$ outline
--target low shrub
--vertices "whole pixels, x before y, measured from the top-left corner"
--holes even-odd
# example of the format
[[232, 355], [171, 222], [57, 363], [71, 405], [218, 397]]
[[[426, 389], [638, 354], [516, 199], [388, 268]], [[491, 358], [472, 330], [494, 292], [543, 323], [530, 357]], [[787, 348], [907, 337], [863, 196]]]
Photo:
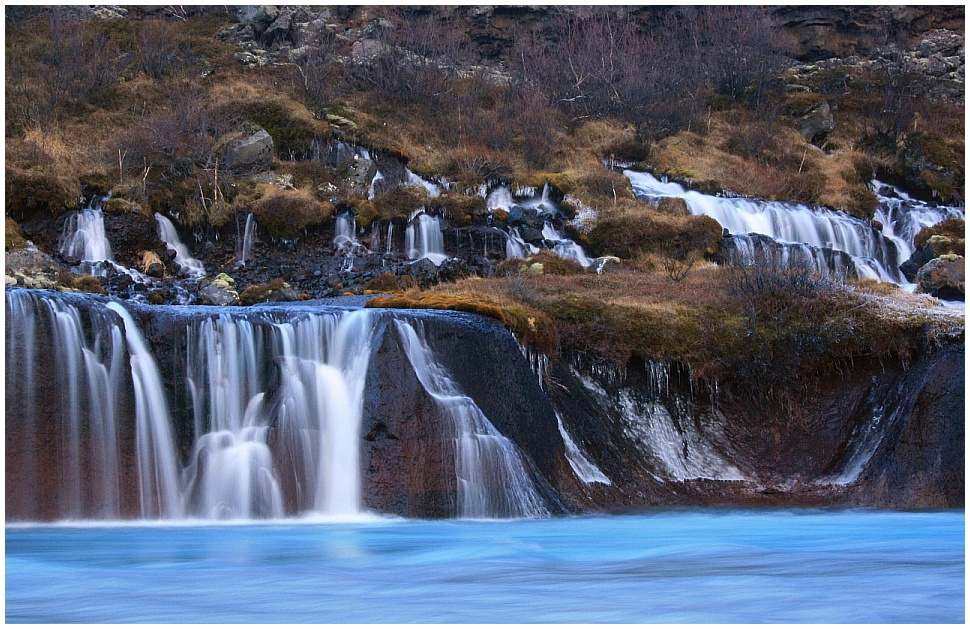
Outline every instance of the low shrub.
[[427, 191], [422, 185], [405, 185], [396, 187], [382, 194], [378, 195], [372, 200], [373, 206], [377, 213], [377, 217], [382, 221], [393, 221], [397, 223], [406, 222], [412, 212], [426, 205], [429, 199]]
[[921, 247], [933, 236], [940, 235], [948, 237], [955, 240], [965, 238], [965, 220], [957, 217], [952, 217], [929, 227], [925, 227], [918, 232], [914, 238], [914, 246]]
[[248, 211], [254, 214], [261, 229], [271, 237], [291, 239], [296, 238], [306, 229], [324, 224], [331, 218], [334, 207], [331, 203], [319, 201], [307, 190], [298, 190], [282, 189], [271, 184], [262, 184], [256, 187], [255, 198], [241, 196], [232, 204], [235, 211]]

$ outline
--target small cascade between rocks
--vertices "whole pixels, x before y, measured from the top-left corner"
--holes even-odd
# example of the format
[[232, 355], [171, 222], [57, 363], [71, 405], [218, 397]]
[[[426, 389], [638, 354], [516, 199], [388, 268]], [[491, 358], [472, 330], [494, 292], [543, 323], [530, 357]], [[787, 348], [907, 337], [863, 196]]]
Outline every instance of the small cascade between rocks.
[[900, 258], [905, 261], [912, 255], [914, 238], [922, 228], [932, 226], [949, 218], [965, 218], [965, 207], [933, 206], [911, 197], [897, 188], [874, 179], [871, 186], [877, 193], [878, 205], [873, 218], [883, 225], [882, 233], [896, 243], [900, 251]]
[[352, 255], [356, 249], [360, 246], [356, 236], [356, 220], [352, 213], [346, 212], [338, 215], [335, 219], [335, 232], [334, 243], [337, 248], [338, 255]]
[[176, 252], [175, 261], [181, 272], [191, 278], [197, 278], [205, 276], [206, 272], [203, 263], [199, 260], [191, 256], [186, 245], [180, 239], [173, 223], [166, 217], [156, 212], [155, 219], [159, 226], [160, 237], [170, 248]]
[[421, 209], [414, 214], [408, 224], [405, 236], [407, 256], [413, 260], [428, 259], [437, 266], [449, 257], [444, 250], [444, 240], [441, 228], [441, 222], [439, 217], [431, 215]]
[[92, 203], [90, 207], [81, 210], [70, 215], [64, 225], [61, 241], [60, 251], [64, 258], [70, 260], [77, 260], [82, 264], [113, 260], [112, 251], [105, 232], [103, 212], [100, 205]]
[[567, 432], [563, 424], [561, 416], [557, 413], [558, 427], [566, 449], [566, 458], [572, 470], [581, 481], [586, 484], [599, 483], [612, 486], [611, 482], [595, 464], [591, 463], [582, 451]]
[[[635, 194], [640, 198], [652, 203], [668, 197], [683, 198], [692, 214], [709, 216], [717, 220], [730, 234], [735, 241], [733, 249], [739, 253], [731, 262], [744, 265], [755, 256], [773, 262], [785, 260], [789, 263], [811, 258], [810, 267], [827, 270], [833, 275], [854, 276], [901, 284], [905, 281], [898, 267], [906, 258], [895, 239], [882, 234], [866, 222], [844, 213], [792, 203], [771, 202], [753, 199], [717, 197], [687, 190], [678, 184], [663, 182], [648, 173], [625, 170], [624, 174], [631, 180]], [[839, 252], [849, 255], [847, 261]]]
[[252, 254], [252, 248], [255, 240], [256, 222], [253, 213], [246, 213], [246, 219], [241, 234], [239, 230], [238, 217], [236, 225], [237, 227], [236, 250], [235, 254], [237, 267], [245, 267]]
[[395, 324], [409, 359], [422, 386], [452, 423], [454, 432], [451, 436], [455, 450], [455, 465], [457, 477], [458, 513], [461, 518], [492, 518], [497, 517], [530, 518], [550, 515], [524, 467], [520, 454], [512, 442], [498, 432], [472, 399], [462, 394], [443, 366], [436, 361], [425, 339], [420, 323], [414, 324], [397, 319]]
[[[539, 193], [533, 188], [518, 189], [513, 192], [506, 186], [498, 186], [486, 195], [486, 206], [490, 213], [500, 209], [510, 214], [508, 232], [502, 232], [506, 235], [505, 250], [506, 258], [526, 258], [540, 251], [541, 245], [553, 251], [562, 258], [572, 260], [585, 267], [591, 267], [591, 262], [582, 247], [564, 235], [552, 222], [563, 219], [559, 208], [551, 198], [551, 187], [547, 182]], [[533, 236], [523, 237], [523, 228], [530, 230]], [[485, 258], [489, 254], [486, 247]]]

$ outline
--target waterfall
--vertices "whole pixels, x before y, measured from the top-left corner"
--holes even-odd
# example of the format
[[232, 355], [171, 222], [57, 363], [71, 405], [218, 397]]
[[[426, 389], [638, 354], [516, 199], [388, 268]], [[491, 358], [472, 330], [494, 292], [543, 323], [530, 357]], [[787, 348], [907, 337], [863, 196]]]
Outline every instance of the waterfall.
[[241, 237], [238, 228], [238, 218], [236, 223], [237, 227], [236, 252], [237, 267], [245, 267], [251, 255], [255, 236], [256, 224], [253, 213], [247, 213], [243, 231]]
[[873, 218], [883, 225], [882, 233], [885, 237], [895, 242], [900, 252], [900, 259], [904, 261], [910, 257], [914, 250], [913, 242], [916, 235], [922, 228], [934, 225], [948, 218], [965, 218], [965, 209], [961, 207], [933, 206], [912, 198], [893, 186], [889, 186], [873, 179], [872, 188], [877, 192], [878, 206]]
[[422, 178], [405, 167], [405, 183], [411, 185], [419, 185], [423, 186], [431, 197], [436, 197], [441, 195], [441, 186], [430, 182]]
[[514, 227], [509, 229], [506, 242], [506, 258], [518, 258], [523, 259], [538, 252], [538, 248], [527, 243], [522, 240], [521, 235], [518, 229]]
[[609, 392], [595, 380], [582, 374], [574, 365], [570, 369], [584, 387], [603, 407], [611, 410], [622, 423], [624, 436], [631, 441], [644, 456], [654, 464], [659, 480], [667, 479], [678, 481], [695, 479], [744, 480], [746, 476], [720, 452], [709, 435], [702, 434], [684, 402], [675, 396], [673, 400], [675, 412], [671, 412], [661, 401], [669, 395], [669, 366], [661, 363], [651, 363], [645, 366], [650, 385], [644, 396], [634, 390], [621, 387], [614, 392]]
[[173, 223], [167, 217], [155, 212], [155, 219], [159, 226], [160, 238], [172, 249], [176, 252], [175, 261], [181, 271], [190, 277], [197, 278], [205, 275], [205, 269], [203, 263], [197, 259], [191, 256], [186, 246], [180, 239]]
[[392, 253], [393, 235], [393, 223], [389, 222], [387, 231], [386, 246], [386, 254], [390, 255]]
[[406, 249], [408, 257], [413, 260], [425, 258], [430, 260], [437, 266], [449, 257], [444, 253], [444, 243], [439, 218], [428, 214], [420, 210], [409, 222], [406, 232]]
[[72, 213], [65, 222], [61, 239], [60, 253], [67, 259], [74, 259], [88, 263], [112, 260], [112, 251], [106, 235], [102, 209], [98, 206], [91, 206], [80, 211]]
[[383, 174], [378, 170], [375, 174], [369, 186], [367, 196], [368, 200], [373, 200], [376, 194], [376, 189], [379, 184], [384, 178]]
[[[317, 481], [308, 483], [308, 497], [312, 496], [312, 509], [331, 515], [357, 514], [361, 510], [360, 481], [360, 429], [362, 417], [364, 387], [370, 359], [373, 328], [368, 311], [361, 310], [342, 314], [312, 315], [299, 322], [280, 324], [278, 328], [283, 346], [283, 371], [277, 423], [281, 433], [296, 438], [301, 453], [311, 453], [315, 458], [307, 471], [308, 478]], [[322, 347], [319, 339], [327, 340]]]
[[586, 484], [599, 483], [611, 486], [611, 482], [595, 464], [591, 463], [567, 432], [564, 427], [561, 416], [557, 413], [558, 427], [566, 449], [566, 457], [569, 464], [573, 471], [580, 480]]
[[373, 253], [380, 253], [381, 249], [381, 231], [379, 221], [374, 221], [371, 225], [371, 232], [369, 250]]
[[845, 252], [851, 256], [857, 269], [873, 269], [881, 281], [900, 283], [904, 281], [898, 266], [905, 259], [894, 240], [885, 237], [866, 222], [843, 213], [821, 208], [811, 208], [802, 204], [773, 202], [742, 198], [723, 198], [686, 190], [678, 184], [661, 182], [648, 173], [625, 170], [624, 174], [629, 178], [638, 197], [653, 202], [665, 197], [679, 197], [685, 200], [692, 214], [711, 216], [732, 234], [761, 234], [781, 243], [803, 244], [817, 250], [825, 248]]
[[[455, 512], [463, 517], [537, 517], [548, 512], [516, 447], [496, 429], [433, 357], [420, 325], [368, 310], [264, 309], [154, 308], [145, 332], [139, 329], [140, 313], [116, 302], [90, 296], [7, 289], [7, 519], [119, 518], [172, 519], [229, 519], [276, 518], [308, 513], [354, 518], [364, 510], [362, 456], [367, 444], [361, 434], [366, 386], [370, 381], [377, 334], [393, 334], [404, 347], [416, 376], [438, 408], [444, 423], [442, 444], [458, 478], [429, 479], [432, 483], [454, 482]], [[167, 336], [155, 342], [146, 330]]]
[[[105, 311], [84, 313], [72, 304], [26, 291], [7, 291], [6, 310], [8, 330], [6, 354], [8, 412], [19, 412], [27, 427], [22, 447], [39, 450], [44, 447], [39, 439], [54, 443], [56, 457], [40, 470], [34, 458], [27, 458], [19, 470], [20, 488], [29, 496], [40, 496], [55, 503], [56, 517], [70, 519], [93, 517], [115, 519], [121, 516], [118, 390], [124, 369], [124, 345], [119, 328]], [[49, 334], [49, 346], [58, 348], [53, 356], [39, 356], [36, 349], [37, 340]], [[53, 416], [54, 426], [37, 426], [36, 419], [42, 411]], [[41, 382], [37, 380], [39, 373], [50, 373], [51, 367], [40, 365], [39, 360], [51, 361], [53, 373]], [[56, 487], [44, 484], [40, 474], [56, 477]], [[27, 509], [36, 515], [36, 499]]]
[[142, 518], [177, 518], [182, 516], [181, 496], [175, 458], [176, 451], [171, 430], [171, 418], [155, 360], [135, 322], [126, 309], [117, 302], [109, 302], [106, 307], [122, 317], [128, 349], [135, 397], [137, 469], [138, 469]]
[[338, 215], [335, 220], [335, 232], [334, 243], [337, 248], [338, 255], [352, 255], [360, 244], [357, 240], [356, 235], [356, 223], [354, 215], [349, 212], [345, 212]]
[[496, 430], [472, 399], [462, 394], [444, 367], [436, 361], [425, 339], [422, 325], [395, 320], [395, 324], [409, 359], [422, 386], [435, 401], [438, 407], [451, 421], [454, 432], [451, 436], [454, 444], [459, 517], [467, 518], [528, 517], [547, 516], [548, 512], [527, 473], [516, 447]]
[[591, 266], [591, 262], [580, 245], [571, 240], [564, 237], [548, 220], [544, 225], [542, 232], [543, 237], [547, 240], [547, 245], [551, 243], [553, 251], [562, 258], [575, 261], [582, 266], [587, 268]]
[[[288, 480], [296, 489], [296, 510], [344, 516], [361, 512], [359, 456], [359, 437], [364, 383], [370, 356], [371, 328], [368, 311], [336, 314], [311, 314], [290, 322], [259, 325], [224, 314], [190, 327], [187, 342], [187, 388], [193, 403], [196, 440], [191, 463], [185, 472], [190, 513], [207, 518], [282, 517], [285, 513], [282, 485]], [[270, 427], [277, 431], [283, 460], [275, 460], [268, 439]]]

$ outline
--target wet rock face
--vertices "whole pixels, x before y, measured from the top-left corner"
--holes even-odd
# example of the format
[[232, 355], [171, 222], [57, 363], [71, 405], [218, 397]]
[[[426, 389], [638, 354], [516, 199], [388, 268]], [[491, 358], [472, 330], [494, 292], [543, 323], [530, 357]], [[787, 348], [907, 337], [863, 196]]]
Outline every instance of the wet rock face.
[[960, 346], [948, 348], [923, 362], [926, 367], [912, 370], [906, 378], [895, 403], [903, 409], [900, 420], [889, 429], [855, 489], [856, 499], [865, 504], [894, 508], [952, 508], [964, 506], [965, 478], [965, 349]]

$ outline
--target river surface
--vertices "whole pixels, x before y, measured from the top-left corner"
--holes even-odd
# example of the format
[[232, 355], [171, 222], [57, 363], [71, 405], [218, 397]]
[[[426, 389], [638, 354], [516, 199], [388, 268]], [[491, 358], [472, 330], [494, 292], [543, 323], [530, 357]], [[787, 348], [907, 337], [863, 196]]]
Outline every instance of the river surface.
[[466, 622], [727, 623], [963, 623], [965, 616], [965, 512], [661, 510], [640, 515], [506, 521], [427, 521], [373, 518], [355, 522], [287, 521], [229, 524], [183, 523], [12, 525], [6, 527], [6, 622], [165, 623], [291, 623], [461, 623]]

